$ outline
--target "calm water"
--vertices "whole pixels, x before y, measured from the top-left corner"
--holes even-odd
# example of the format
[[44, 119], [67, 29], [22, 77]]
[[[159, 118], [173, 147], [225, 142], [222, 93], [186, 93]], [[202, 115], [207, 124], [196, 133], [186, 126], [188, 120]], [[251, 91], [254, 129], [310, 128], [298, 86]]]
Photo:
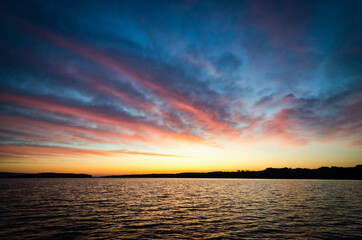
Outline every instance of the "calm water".
[[362, 239], [362, 181], [324, 180], [286, 180], [216, 179], [0, 179], [0, 239], [145, 239], [149, 238], [178, 239], [265, 239], [270, 238], [283, 239], [287, 238], [298, 239]]

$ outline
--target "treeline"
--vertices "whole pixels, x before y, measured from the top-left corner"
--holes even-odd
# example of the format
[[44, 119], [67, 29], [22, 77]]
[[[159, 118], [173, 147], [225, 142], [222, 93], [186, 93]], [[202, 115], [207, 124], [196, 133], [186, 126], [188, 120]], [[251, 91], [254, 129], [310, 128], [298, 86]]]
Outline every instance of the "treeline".
[[294, 169], [290, 168], [268, 168], [264, 170], [260, 171], [246, 171], [226, 172], [221, 171], [202, 173], [188, 173], [166, 174], [150, 174], [124, 175], [104, 176], [107, 178], [256, 178], [279, 179], [358, 179], [362, 180], [362, 165], [358, 165], [355, 167], [349, 167], [345, 168], [341, 167], [323, 167], [316, 169], [298, 168]]

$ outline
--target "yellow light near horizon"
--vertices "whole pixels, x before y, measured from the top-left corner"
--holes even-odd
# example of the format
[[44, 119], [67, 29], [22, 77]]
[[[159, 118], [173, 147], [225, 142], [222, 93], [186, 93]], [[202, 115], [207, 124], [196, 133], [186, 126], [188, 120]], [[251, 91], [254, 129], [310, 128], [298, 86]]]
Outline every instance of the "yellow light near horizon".
[[207, 172], [212, 171], [262, 170], [268, 167], [317, 168], [323, 166], [354, 166], [362, 163], [360, 157], [362, 153], [360, 149], [355, 149], [347, 148], [339, 144], [333, 146], [321, 144], [312, 144], [300, 147], [296, 147], [261, 144], [248, 144], [228, 143], [222, 147], [214, 147], [206, 145], [194, 144], [176, 144], [172, 147], [164, 148], [154, 148], [151, 152], [156, 152], [176, 156], [138, 155], [129, 155], [125, 154], [105, 156], [79, 155], [62, 156], [62, 155], [52, 157], [46, 156], [32, 156], [22, 159], [11, 159], [1, 164], [1, 171], [34, 173], [45, 172], [61, 172], [84, 173], [96, 175], [136, 174], [151, 173]]

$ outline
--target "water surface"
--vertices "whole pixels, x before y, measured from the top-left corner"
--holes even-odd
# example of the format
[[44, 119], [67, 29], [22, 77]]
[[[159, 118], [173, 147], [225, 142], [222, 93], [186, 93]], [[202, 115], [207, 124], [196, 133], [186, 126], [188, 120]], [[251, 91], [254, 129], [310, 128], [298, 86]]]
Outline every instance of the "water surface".
[[149, 238], [178, 239], [265, 239], [269, 238], [316, 239], [360, 239], [362, 235], [362, 181], [350, 180], [281, 180], [259, 179], [0, 179], [0, 239], [145, 239]]

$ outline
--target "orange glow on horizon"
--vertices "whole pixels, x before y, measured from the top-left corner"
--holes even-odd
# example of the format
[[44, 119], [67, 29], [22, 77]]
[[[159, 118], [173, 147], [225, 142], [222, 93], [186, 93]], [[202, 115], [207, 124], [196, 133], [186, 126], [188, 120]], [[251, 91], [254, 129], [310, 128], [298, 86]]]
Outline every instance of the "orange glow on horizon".
[[[236, 145], [227, 149], [223, 148], [216, 148], [205, 145], [190, 146], [186, 149], [184, 144], [179, 146], [180, 149], [175, 148], [172, 153], [165, 154], [154, 152], [133, 152], [117, 150], [107, 151], [101, 150], [74, 149], [47, 147], [25, 146], [5, 146], [1, 145], [0, 150], [3, 154], [0, 158], [2, 162], [2, 167], [1, 171], [34, 173], [45, 172], [66, 172], [91, 174], [97, 176], [106, 175], [129, 174], [170, 173], [193, 172], [227, 171], [248, 170], [263, 170], [268, 167], [315, 168], [323, 166], [334, 166], [351, 167], [360, 164], [360, 159], [358, 153], [353, 149], [340, 152], [340, 147], [336, 146], [335, 156], [332, 159], [328, 154], [329, 148], [319, 145], [312, 147], [326, 152], [318, 153], [311, 151], [307, 154], [300, 149], [295, 149], [286, 147], [282, 147], [284, 151], [276, 151], [267, 147], [260, 146], [259, 149], [255, 147], [240, 147]], [[337, 164], [342, 155], [346, 158], [338, 164]], [[293, 156], [293, 161], [289, 160]]]

